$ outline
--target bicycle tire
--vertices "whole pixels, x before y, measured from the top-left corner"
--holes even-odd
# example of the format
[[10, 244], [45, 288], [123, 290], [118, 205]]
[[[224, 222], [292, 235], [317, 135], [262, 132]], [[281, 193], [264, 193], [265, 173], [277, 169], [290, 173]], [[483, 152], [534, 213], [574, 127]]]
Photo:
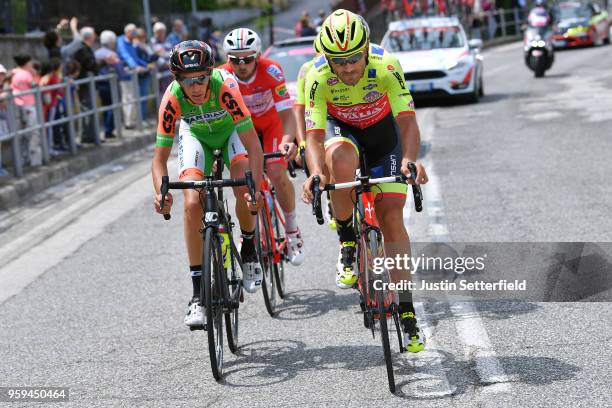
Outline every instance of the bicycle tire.
[[215, 231], [213, 228], [206, 228], [204, 241], [203, 264], [203, 269], [202, 274], [203, 282], [202, 289], [205, 301], [207, 324], [207, 333], [209, 350], [209, 354], [213, 376], [218, 382], [223, 376], [223, 309], [221, 303], [223, 300], [223, 295], [219, 279], [224, 276], [221, 246]]
[[[225, 314], [226, 334], [229, 350], [236, 355], [238, 348], [239, 326], [239, 309], [238, 305], [232, 306]], [[233, 249], [233, 245], [229, 245], [228, 248], [230, 259], [230, 278], [228, 282], [228, 290], [230, 295], [227, 297], [232, 301], [239, 300], [242, 289], [240, 281], [240, 277], [237, 272], [237, 268], [240, 264], [238, 263]], [[231, 231], [228, 230], [228, 234], [231, 241]], [[234, 300], [234, 293], [237, 293], [236, 298]]]
[[393, 367], [393, 363], [390, 346], [386, 312], [384, 302], [383, 291], [377, 291], [376, 297], [378, 305], [377, 305], [379, 317], [381, 340], [387, 373], [389, 389], [391, 393], [395, 393], [396, 389], [395, 384]]
[[[274, 270], [276, 287], [278, 294], [281, 299], [285, 298], [286, 291], [285, 274], [284, 261], [285, 257], [285, 253], [281, 254], [281, 259], [279, 263], [274, 265]], [[285, 231], [284, 226], [276, 213], [275, 207], [272, 211], [272, 222], [274, 227], [275, 233], [275, 238], [277, 243], [282, 242], [287, 239]], [[276, 203], [276, 198], [274, 202]]]
[[258, 216], [259, 220], [258, 224], [259, 232], [259, 238], [258, 242], [259, 252], [259, 257], [263, 272], [262, 289], [266, 309], [271, 317], [275, 317], [277, 310], [277, 301], [274, 281], [273, 262], [273, 258], [271, 242], [271, 238], [269, 235], [269, 226], [268, 219], [265, 213], [266, 209], [265, 205]]

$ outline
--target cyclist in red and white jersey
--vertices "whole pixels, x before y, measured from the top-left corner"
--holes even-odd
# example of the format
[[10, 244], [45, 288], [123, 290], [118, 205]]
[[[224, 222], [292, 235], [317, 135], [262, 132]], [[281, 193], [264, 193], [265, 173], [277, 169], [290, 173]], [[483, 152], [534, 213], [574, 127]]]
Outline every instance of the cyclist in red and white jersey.
[[261, 41], [257, 33], [247, 28], [239, 28], [232, 31], [225, 37], [223, 47], [229, 61], [220, 67], [235, 75], [245, 103], [252, 116], [252, 121], [263, 145], [264, 152], [287, 151], [286, 157], [267, 161], [266, 172], [276, 190], [279, 203], [284, 215], [288, 241], [287, 249], [290, 262], [294, 265], [300, 265], [304, 259], [303, 243], [297, 223], [294, 188], [287, 175], [286, 169], [287, 161], [294, 158], [297, 150], [293, 141], [297, 131], [295, 119], [292, 110], [293, 104], [287, 89], [283, 72], [279, 65], [274, 61], [261, 57]]

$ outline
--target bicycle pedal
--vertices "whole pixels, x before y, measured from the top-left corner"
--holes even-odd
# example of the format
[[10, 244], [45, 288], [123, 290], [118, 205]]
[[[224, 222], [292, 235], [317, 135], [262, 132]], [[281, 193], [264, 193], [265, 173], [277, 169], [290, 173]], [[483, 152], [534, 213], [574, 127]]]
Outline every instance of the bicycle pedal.
[[195, 326], [189, 326], [190, 331], [192, 331], [201, 330], [206, 331], [207, 329], [206, 325], [199, 325]]

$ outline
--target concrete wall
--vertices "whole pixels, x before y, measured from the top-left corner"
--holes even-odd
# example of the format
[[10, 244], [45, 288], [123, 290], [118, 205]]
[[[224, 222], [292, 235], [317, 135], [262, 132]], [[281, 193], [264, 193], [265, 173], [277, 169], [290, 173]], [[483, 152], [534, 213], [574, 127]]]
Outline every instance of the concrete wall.
[[11, 68], [15, 66], [13, 59], [13, 56], [19, 54], [26, 54], [30, 55], [35, 59], [42, 61], [47, 59], [47, 51], [43, 44], [42, 36], [37, 38], [20, 35], [0, 35], [0, 63], [6, 67]]

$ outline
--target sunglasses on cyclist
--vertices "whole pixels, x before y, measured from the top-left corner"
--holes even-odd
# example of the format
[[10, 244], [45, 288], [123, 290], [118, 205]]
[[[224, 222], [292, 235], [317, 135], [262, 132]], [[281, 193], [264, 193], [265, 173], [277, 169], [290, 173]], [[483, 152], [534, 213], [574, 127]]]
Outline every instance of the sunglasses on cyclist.
[[357, 53], [352, 55], [348, 57], [337, 57], [331, 58], [331, 62], [338, 65], [343, 66], [347, 65], [348, 64], [354, 64], [358, 62], [365, 56], [364, 52], [359, 52]]
[[242, 64], [248, 64], [252, 62], [256, 59], [256, 55], [253, 55], [244, 57], [232, 56], [228, 56], [229, 61], [233, 64], [237, 65]]
[[191, 86], [196, 84], [199, 85], [203, 85], [207, 83], [210, 79], [210, 74], [206, 75], [204, 75], [195, 77], [185, 78], [187, 77], [182, 77], [177, 80], [183, 85], [187, 86]]

